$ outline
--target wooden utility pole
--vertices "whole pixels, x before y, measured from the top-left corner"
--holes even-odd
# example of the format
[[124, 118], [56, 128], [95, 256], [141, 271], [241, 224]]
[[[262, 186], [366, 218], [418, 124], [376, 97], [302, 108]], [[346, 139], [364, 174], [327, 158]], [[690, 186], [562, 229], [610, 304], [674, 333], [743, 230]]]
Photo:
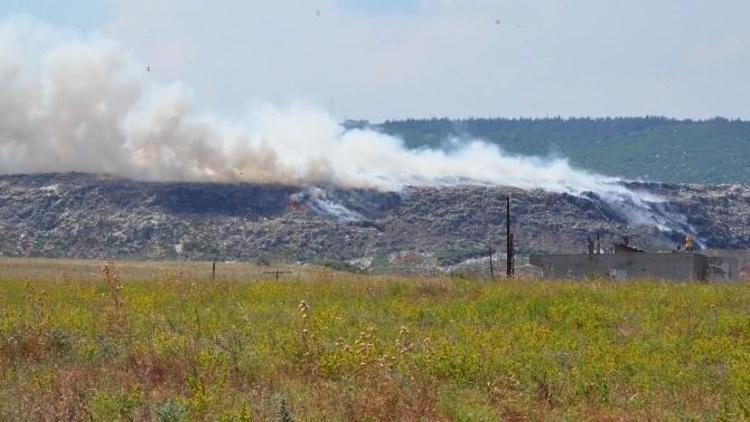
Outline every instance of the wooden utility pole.
[[492, 260], [493, 258], [493, 252], [491, 244], [488, 246], [489, 256], [489, 267], [490, 271], [491, 279], [494, 280], [494, 269]]
[[513, 278], [514, 274], [514, 248], [513, 235], [511, 232], [511, 224], [510, 201], [510, 196], [508, 195], [506, 199], [506, 267], [506, 273], [508, 279]]
[[212, 263], [211, 281], [212, 282], [216, 281], [215, 280], [216, 268], [216, 260], [214, 259]]

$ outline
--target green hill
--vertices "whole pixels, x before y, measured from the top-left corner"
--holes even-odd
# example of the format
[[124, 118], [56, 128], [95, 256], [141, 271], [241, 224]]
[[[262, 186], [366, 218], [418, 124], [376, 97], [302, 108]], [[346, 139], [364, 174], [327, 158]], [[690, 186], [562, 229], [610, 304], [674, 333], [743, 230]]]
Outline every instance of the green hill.
[[389, 121], [372, 126], [377, 130], [402, 137], [409, 148], [436, 147], [447, 147], [452, 138], [477, 138], [498, 145], [511, 154], [567, 157], [574, 166], [613, 176], [654, 181], [688, 183], [750, 183], [750, 122], [718, 118], [700, 121], [671, 119], [660, 117], [639, 118], [511, 119], [474, 119], [452, 120], [442, 118]]

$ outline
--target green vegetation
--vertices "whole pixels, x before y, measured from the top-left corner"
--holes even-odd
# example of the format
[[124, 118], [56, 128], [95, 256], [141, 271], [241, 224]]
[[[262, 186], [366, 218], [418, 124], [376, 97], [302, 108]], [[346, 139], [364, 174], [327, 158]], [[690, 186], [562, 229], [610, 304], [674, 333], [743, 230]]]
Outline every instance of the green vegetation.
[[[604, 282], [573, 283], [495, 282], [440, 279], [384, 279], [312, 269], [285, 281], [261, 280], [259, 274], [213, 283], [180, 270], [148, 277], [142, 266], [136, 272], [119, 263], [105, 268], [97, 279], [38, 277], [46, 271], [0, 272], [0, 420], [330, 420], [448, 420], [549, 419], [741, 420], [750, 418], [750, 287], [746, 284], [709, 285], [650, 282], [619, 284]], [[4, 261], [0, 269], [11, 267], [12, 261]]]
[[356, 274], [363, 274], [367, 272], [359, 267], [350, 263], [341, 261], [326, 261], [321, 264], [324, 267], [334, 270], [334, 271], [345, 272]]
[[446, 146], [448, 140], [455, 137], [483, 139], [500, 146], [511, 154], [543, 156], [560, 156], [568, 158], [574, 166], [613, 176], [654, 181], [690, 183], [750, 183], [750, 122], [729, 120], [718, 118], [704, 121], [676, 120], [659, 117], [640, 118], [564, 119], [559, 118], [541, 119], [474, 119], [458, 120], [438, 119], [389, 121], [374, 127], [379, 130], [402, 137], [409, 148], [431, 147], [436, 148]]

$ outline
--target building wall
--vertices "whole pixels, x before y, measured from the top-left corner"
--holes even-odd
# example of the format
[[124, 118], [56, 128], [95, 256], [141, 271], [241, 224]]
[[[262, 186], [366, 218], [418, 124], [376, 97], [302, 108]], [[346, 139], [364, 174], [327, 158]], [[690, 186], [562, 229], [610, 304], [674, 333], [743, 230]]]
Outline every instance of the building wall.
[[[719, 281], [727, 279], [732, 280], [741, 280], [750, 281], [750, 251], [744, 250], [709, 250], [700, 252], [708, 257], [709, 261], [709, 280], [717, 280]], [[731, 273], [731, 277], [727, 277], [723, 274], [727, 272]]]
[[629, 254], [581, 255], [557, 255], [533, 256], [529, 259], [531, 264], [543, 268], [543, 278], [550, 279], [580, 279], [592, 276], [600, 276], [611, 277], [619, 280], [638, 279], [662, 279], [687, 281], [692, 280], [705, 280], [707, 276], [707, 258], [699, 254], [687, 253], [633, 253]]
[[706, 279], [709, 281], [725, 281], [740, 280], [742, 275], [740, 273], [739, 262], [738, 258], [726, 256], [710, 256], [706, 258], [707, 260], [707, 272]]

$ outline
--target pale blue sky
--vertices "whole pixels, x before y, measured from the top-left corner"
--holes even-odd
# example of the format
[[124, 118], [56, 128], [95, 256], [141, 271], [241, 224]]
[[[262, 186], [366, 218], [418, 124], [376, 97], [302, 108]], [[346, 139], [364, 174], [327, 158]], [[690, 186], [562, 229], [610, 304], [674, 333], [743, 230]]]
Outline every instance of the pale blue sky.
[[414, 116], [555, 116], [658, 115], [699, 118], [717, 116], [750, 118], [750, 1], [744, 0], [367, 0], [284, 0], [264, 1], [232, 0], [6, 0], [0, 3], [0, 14], [25, 13], [56, 25], [100, 32], [118, 41], [151, 67], [155, 77], [165, 82], [180, 80], [193, 87], [198, 103], [209, 109], [239, 113], [252, 101], [265, 100], [282, 105], [302, 99], [332, 109], [337, 118], [360, 117], [376, 120]]
[[92, 30], [98, 29], [116, 17], [116, 6], [113, 2], [106, 0], [3, 0], [0, 4], [0, 15], [13, 14], [27, 14], [48, 22], [62, 26]]

